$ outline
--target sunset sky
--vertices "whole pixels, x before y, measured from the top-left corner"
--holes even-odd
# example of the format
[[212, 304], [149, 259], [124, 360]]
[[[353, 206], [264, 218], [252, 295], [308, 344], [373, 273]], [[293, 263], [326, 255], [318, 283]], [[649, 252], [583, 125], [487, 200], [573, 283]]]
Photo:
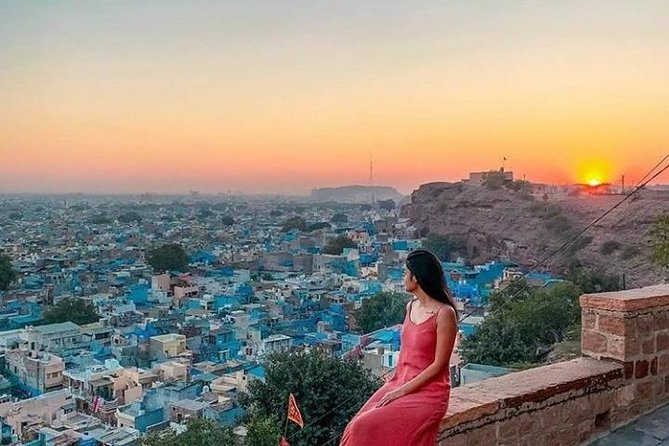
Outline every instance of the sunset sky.
[[[287, 1], [0, 1], [0, 192], [187, 192], [193, 188], [204, 192], [307, 193], [312, 187], [367, 183], [370, 157], [374, 157], [375, 184], [395, 186], [405, 194], [424, 182], [459, 180], [472, 171], [499, 167], [503, 156], [516, 174], [538, 182], [618, 181], [623, 173], [632, 184], [669, 151], [669, 1], [391, 1]], [[669, 183], [667, 172], [656, 181]]]

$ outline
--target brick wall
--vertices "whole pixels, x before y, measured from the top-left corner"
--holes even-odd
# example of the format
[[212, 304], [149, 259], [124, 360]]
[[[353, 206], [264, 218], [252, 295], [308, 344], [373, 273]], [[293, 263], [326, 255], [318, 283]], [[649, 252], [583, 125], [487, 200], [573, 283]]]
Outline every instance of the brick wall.
[[624, 424], [662, 404], [669, 401], [669, 284], [613, 293], [590, 294], [581, 297], [582, 315], [582, 358], [520, 372], [453, 389], [448, 413], [442, 422], [439, 442], [439, 446], [509, 445], [553, 445], [568, 446], [584, 444], [618, 426]]

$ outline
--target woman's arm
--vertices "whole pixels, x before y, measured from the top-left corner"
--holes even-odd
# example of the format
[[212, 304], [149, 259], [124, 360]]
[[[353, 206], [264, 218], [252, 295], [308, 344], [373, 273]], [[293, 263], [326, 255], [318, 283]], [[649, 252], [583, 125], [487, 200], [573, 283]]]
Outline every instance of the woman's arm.
[[393, 400], [417, 390], [435, 377], [443, 373], [450, 365], [450, 359], [454, 346], [457, 334], [457, 323], [455, 310], [449, 306], [445, 306], [437, 315], [437, 339], [435, 353], [435, 358], [431, 365], [424, 370], [414, 378], [406, 383], [401, 387], [387, 394], [378, 402], [377, 407], [383, 406]]

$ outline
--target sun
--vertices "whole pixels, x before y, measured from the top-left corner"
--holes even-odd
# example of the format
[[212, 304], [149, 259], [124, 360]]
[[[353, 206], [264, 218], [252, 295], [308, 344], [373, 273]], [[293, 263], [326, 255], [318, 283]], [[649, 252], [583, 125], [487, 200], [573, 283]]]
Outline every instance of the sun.
[[595, 178], [590, 178], [592, 179], [588, 180], [588, 185], [592, 187], [596, 187], [602, 184], [600, 180]]

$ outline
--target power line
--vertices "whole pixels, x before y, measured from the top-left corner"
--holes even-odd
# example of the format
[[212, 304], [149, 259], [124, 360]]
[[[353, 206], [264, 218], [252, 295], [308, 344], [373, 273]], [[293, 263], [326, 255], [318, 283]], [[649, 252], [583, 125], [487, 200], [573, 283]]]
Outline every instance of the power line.
[[[537, 264], [537, 267], [542, 265], [561, 251], [568, 248], [570, 246], [581, 236], [596, 224], [607, 216], [649, 183], [669, 168], [669, 164], [665, 166], [659, 171], [648, 178], [653, 172], [669, 158], [669, 154], [668, 154], [649, 170], [630, 193], [626, 194], [620, 201], [606, 211], [599, 217], [593, 221], [577, 234], [575, 235], [562, 245], [552, 252]], [[528, 287], [529, 283], [525, 283], [525, 285], [514, 293], [510, 298], [514, 298]], [[461, 321], [468, 317], [479, 309], [476, 309], [462, 316], [459, 320]], [[529, 272], [524, 275], [526, 278]], [[500, 293], [504, 293], [503, 289]]]
[[[578, 233], [570, 238], [570, 239], [547, 256], [536, 265], [541, 266], [547, 261], [568, 247], [578, 239], [582, 235], [599, 222], [624, 203], [640, 190], [668, 169], [669, 169], [669, 163], [649, 178], [647, 177], [660, 166], [665, 160], [669, 158], [669, 153], [664, 158], [649, 171], [636, 186], [633, 190], [617, 203], [602, 214], [601, 216], [594, 220]], [[344, 432], [342, 431], [337, 433], [320, 446], [328, 446], [334, 440]], [[513, 298], [528, 287], [527, 281], [524, 286], [518, 290], [510, 297]], [[473, 311], [459, 319], [461, 321], [473, 313]], [[524, 275], [526, 278], [529, 272]]]
[[654, 166], [651, 170], [646, 173], [642, 179], [638, 181], [636, 186], [637, 186], [643, 182], [647, 177], [665, 161], [668, 159], [669, 159], [669, 152], [665, 157]]

